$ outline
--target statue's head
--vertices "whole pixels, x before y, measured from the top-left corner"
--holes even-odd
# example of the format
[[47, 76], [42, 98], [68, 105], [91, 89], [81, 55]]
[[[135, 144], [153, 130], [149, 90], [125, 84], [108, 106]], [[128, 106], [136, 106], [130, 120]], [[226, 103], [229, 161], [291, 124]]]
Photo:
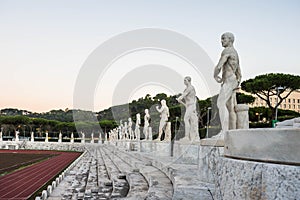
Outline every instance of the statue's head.
[[149, 112], [149, 110], [147, 109], [145, 109], [145, 114], [148, 114]]
[[161, 100], [161, 105], [166, 106], [166, 100], [162, 99], [164, 100]]
[[221, 39], [222, 45], [223, 47], [227, 47], [232, 45], [234, 41], [234, 35], [232, 33], [228, 32], [227, 32], [223, 34], [222, 33]]
[[187, 85], [190, 83], [191, 83], [191, 77], [190, 76], [186, 76], [184, 79], [184, 84]]

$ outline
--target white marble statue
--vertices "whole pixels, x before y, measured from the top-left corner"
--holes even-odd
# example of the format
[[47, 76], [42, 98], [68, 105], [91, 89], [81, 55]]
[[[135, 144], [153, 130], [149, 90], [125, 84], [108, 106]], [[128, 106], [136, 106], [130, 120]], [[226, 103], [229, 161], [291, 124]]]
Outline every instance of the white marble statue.
[[185, 134], [181, 141], [187, 141], [200, 140], [198, 130], [198, 118], [196, 108], [197, 101], [195, 88], [192, 86], [191, 81], [191, 77], [188, 76], [184, 78], [184, 83], [186, 86], [185, 90], [183, 91], [182, 95], [177, 98], [177, 101], [185, 106], [186, 109], [184, 117], [185, 130]]
[[94, 143], [94, 133], [91, 133], [91, 143]]
[[3, 128], [1, 128], [0, 137], [0, 142], [4, 141], [3, 140], [3, 132], [2, 134]]
[[81, 132], [81, 143], [85, 143], [85, 133], [83, 132]]
[[129, 139], [128, 134], [128, 129], [127, 122], [124, 122], [123, 131], [124, 139], [128, 140]]
[[137, 112], [136, 117], [135, 132], [135, 134], [136, 140], [140, 140], [140, 128], [141, 120], [139, 112], [138, 114]]
[[60, 144], [62, 141], [62, 134], [60, 130], [58, 141]]
[[[149, 128], [150, 124], [150, 118], [151, 120], [150, 116], [149, 111], [148, 109], [145, 109], [144, 124], [143, 132], [145, 136], [145, 140], [150, 140], [150, 136], [149, 132], [150, 126]], [[152, 141], [152, 136], [151, 139]]]
[[[241, 73], [238, 54], [233, 46], [234, 38], [234, 34], [226, 32], [221, 37], [221, 42], [224, 49], [222, 52], [221, 57], [217, 65], [214, 70], [214, 77], [217, 82], [221, 84], [221, 90], [220, 90], [217, 102], [221, 124], [222, 130], [217, 136], [219, 139], [224, 138], [224, 132], [231, 129], [236, 129], [237, 120], [236, 114], [234, 108], [237, 104], [236, 99], [236, 91], [241, 81]], [[221, 78], [219, 75], [221, 72]]]
[[132, 129], [132, 123], [133, 125], [132, 120], [131, 118], [128, 118], [128, 135], [130, 140], [133, 140], [134, 138], [134, 133]]
[[105, 132], [105, 141], [108, 141], [108, 133]]
[[113, 130], [112, 130], [108, 132], [110, 142], [111, 141], [113, 141]]
[[100, 131], [99, 134], [98, 143], [102, 143], [102, 135]]
[[124, 140], [124, 136], [125, 137], [123, 133], [123, 125], [122, 120], [120, 120], [119, 131], [119, 138], [120, 140]]
[[71, 136], [71, 143], [74, 143], [74, 135], [72, 131]]
[[114, 141], [117, 141], [118, 139], [118, 128], [114, 128], [113, 130], [114, 136]]
[[109, 133], [110, 138], [109, 136], [110, 140], [110, 141], [114, 141], [115, 139], [115, 133], [113, 128]]
[[15, 141], [18, 142], [19, 140], [19, 135], [20, 133], [17, 129], [15, 132]]
[[159, 106], [156, 106], [157, 111], [160, 113], [161, 120], [160, 121], [159, 130], [159, 134], [157, 139], [156, 140], [156, 141], [160, 141], [161, 140], [161, 136], [164, 130], [165, 133], [165, 130], [167, 123], [169, 115], [169, 109], [166, 104], [166, 102], [163, 98], [163, 100], [161, 100], [161, 105], [160, 109]]
[[118, 140], [122, 140], [122, 130], [121, 126], [118, 126], [117, 128], [118, 136]]
[[165, 137], [163, 141], [168, 142], [172, 141], [171, 140], [171, 122], [167, 122], [165, 130]]
[[34, 142], [34, 132], [32, 130], [31, 135], [31, 142]]
[[46, 133], [44, 134], [46, 134], [45, 138], [45, 142], [48, 142], [48, 131], [46, 131]]

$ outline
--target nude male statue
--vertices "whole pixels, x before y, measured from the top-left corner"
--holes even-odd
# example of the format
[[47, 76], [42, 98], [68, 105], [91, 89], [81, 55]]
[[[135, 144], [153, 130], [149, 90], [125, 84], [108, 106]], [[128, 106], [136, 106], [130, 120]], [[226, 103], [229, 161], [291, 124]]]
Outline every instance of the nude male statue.
[[140, 126], [141, 122], [140, 113], [137, 113], [136, 116], [136, 125], [135, 123], [136, 127], [135, 125], [135, 131], [134, 132], [136, 140], [140, 140]]
[[166, 102], [163, 98], [163, 100], [161, 100], [161, 108], [158, 107], [160, 106], [156, 106], [157, 111], [160, 113], [161, 113], [160, 116], [161, 118], [159, 128], [159, 133], [158, 138], [154, 141], [159, 141], [161, 140], [161, 136], [166, 127], [169, 115], [169, 109], [166, 104]]
[[196, 93], [195, 89], [191, 84], [191, 77], [188, 76], [184, 78], [184, 83], [186, 87], [183, 93], [180, 97], [177, 98], [177, 101], [182, 104], [186, 107], [186, 111], [184, 116], [185, 130], [185, 136], [180, 140], [182, 141], [187, 140], [185, 141], [190, 141], [196, 139], [200, 140], [199, 139], [198, 128], [198, 120], [196, 108], [197, 99], [196, 98]]
[[150, 117], [149, 110], [147, 109], [145, 109], [144, 123], [144, 127], [143, 132], [145, 136], [145, 140], [150, 140], [149, 129], [149, 124], [150, 126], [149, 120], [150, 122]]
[[15, 141], [19, 141], [19, 133], [20, 133], [17, 129], [15, 132]]
[[[233, 45], [234, 39], [234, 35], [228, 32], [221, 35], [221, 42], [224, 49], [222, 52], [221, 57], [217, 65], [214, 70], [214, 77], [217, 82], [221, 84], [221, 89], [218, 97], [217, 104], [218, 107], [222, 130], [218, 135], [220, 138], [224, 138], [224, 132], [230, 129], [236, 129], [236, 114], [234, 108], [237, 103], [236, 100], [236, 90], [241, 81], [241, 73], [238, 54]], [[220, 78], [219, 73], [222, 72], [222, 76]]]
[[134, 134], [132, 128], [132, 123], [133, 125], [132, 120], [131, 118], [128, 118], [128, 133], [129, 139], [133, 140], [134, 138]]

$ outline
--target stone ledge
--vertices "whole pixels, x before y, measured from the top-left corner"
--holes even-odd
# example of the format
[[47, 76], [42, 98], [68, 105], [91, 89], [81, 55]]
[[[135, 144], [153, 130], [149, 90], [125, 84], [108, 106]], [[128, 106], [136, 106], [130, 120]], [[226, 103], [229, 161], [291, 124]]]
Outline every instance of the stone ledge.
[[224, 140], [222, 139], [215, 139], [209, 138], [207, 139], [201, 139], [200, 141], [200, 145], [205, 146], [213, 146], [220, 147], [224, 147]]
[[225, 133], [225, 142], [224, 155], [228, 157], [238, 158], [241, 159], [275, 163], [284, 164], [289, 164], [300, 165], [300, 153], [299, 149], [300, 133], [300, 129], [283, 129], [266, 128], [262, 129], [235, 130], [229, 131]]
[[300, 194], [300, 166], [294, 166], [274, 164], [250, 161], [220, 157], [218, 163], [216, 172], [217, 172], [216, 176], [217, 180], [216, 185], [216, 194], [215, 199], [279, 199], [294, 200], [299, 198]]

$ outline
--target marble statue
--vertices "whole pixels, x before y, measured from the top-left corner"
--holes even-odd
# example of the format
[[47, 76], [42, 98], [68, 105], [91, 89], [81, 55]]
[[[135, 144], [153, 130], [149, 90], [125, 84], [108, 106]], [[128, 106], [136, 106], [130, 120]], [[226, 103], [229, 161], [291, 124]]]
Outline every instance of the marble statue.
[[31, 142], [34, 142], [34, 132], [32, 130], [31, 135]]
[[132, 128], [132, 123], [133, 125], [132, 120], [131, 118], [128, 118], [128, 133], [129, 139], [132, 139], [130, 140], [134, 139], [134, 134]]
[[107, 134], [110, 141], [111, 141], [113, 136], [112, 135], [112, 131], [110, 130]]
[[124, 138], [125, 139], [127, 140], [129, 138], [128, 135], [128, 131], [127, 122], [124, 122], [123, 132]]
[[98, 143], [102, 143], [102, 135], [100, 131], [99, 134]]
[[48, 131], [46, 131], [46, 133], [44, 134], [46, 134], [45, 138], [45, 142], [48, 142]]
[[186, 141], [199, 140], [198, 125], [198, 118], [196, 109], [196, 105], [197, 101], [195, 88], [192, 86], [191, 81], [191, 77], [188, 76], [184, 78], [184, 83], [186, 87], [182, 94], [182, 95], [177, 98], [177, 101], [185, 106], [186, 109], [184, 117], [185, 130], [185, 134], [181, 141]]
[[0, 142], [4, 141], [3, 140], [3, 132], [2, 134], [3, 128], [1, 128], [0, 137]]
[[167, 122], [165, 129], [165, 136], [163, 141], [168, 142], [172, 141], [171, 140], [171, 122]]
[[139, 112], [138, 114], [137, 112], [136, 117], [135, 132], [134, 130], [135, 134], [136, 140], [140, 140], [140, 128], [141, 120]]
[[119, 131], [119, 137], [122, 141], [124, 138], [123, 129], [123, 125], [122, 120], [120, 120]]
[[118, 139], [120, 140], [124, 139], [122, 137], [122, 129], [121, 125], [119, 126], [118, 127]]
[[159, 133], [158, 138], [154, 141], [159, 141], [161, 140], [161, 136], [164, 130], [165, 133], [165, 130], [167, 123], [169, 115], [169, 109], [166, 104], [166, 102], [163, 98], [163, 100], [161, 100], [161, 105], [160, 109], [159, 106], [156, 106], [157, 111], [160, 113], [161, 121], [160, 119], [159, 129]]
[[[150, 140], [150, 136], [149, 132], [150, 126], [149, 128], [150, 124], [150, 117], [149, 110], [147, 109], [145, 109], [144, 124], [143, 132], [145, 136], [145, 140]], [[151, 139], [152, 141], [152, 136]]]
[[18, 142], [19, 140], [19, 133], [20, 133], [17, 129], [15, 132], [15, 141]]
[[117, 141], [118, 139], [118, 128], [113, 129], [114, 131], [114, 140]]
[[276, 128], [300, 128], [300, 117], [296, 118], [295, 118], [287, 120], [281, 122], [277, 122], [276, 124]]
[[74, 135], [72, 131], [71, 136], [71, 143], [74, 143]]
[[152, 141], [153, 139], [152, 131], [152, 127], [149, 126], [148, 128], [148, 132], [149, 140]]
[[81, 132], [81, 143], [85, 143], [85, 133], [83, 132]]
[[110, 134], [110, 141], [116, 141], [116, 132], [117, 134], [116, 129], [113, 129], [111, 130], [109, 136]]
[[94, 143], [94, 133], [91, 133], [91, 143]]
[[59, 136], [58, 142], [61, 143], [62, 141], [62, 133], [60, 131]]
[[[214, 70], [214, 77], [217, 82], [221, 84], [221, 90], [220, 90], [217, 102], [217, 106], [219, 110], [219, 115], [221, 123], [221, 128], [222, 128], [221, 132], [216, 136], [219, 138], [224, 138], [224, 132], [231, 129], [236, 129], [237, 120], [236, 114], [234, 109], [237, 104], [236, 99], [236, 91], [241, 81], [241, 73], [238, 54], [233, 45], [234, 39], [234, 35], [228, 32], [221, 35], [221, 42], [224, 49], [222, 52], [221, 57], [217, 65]], [[221, 72], [221, 78], [219, 75]]]

